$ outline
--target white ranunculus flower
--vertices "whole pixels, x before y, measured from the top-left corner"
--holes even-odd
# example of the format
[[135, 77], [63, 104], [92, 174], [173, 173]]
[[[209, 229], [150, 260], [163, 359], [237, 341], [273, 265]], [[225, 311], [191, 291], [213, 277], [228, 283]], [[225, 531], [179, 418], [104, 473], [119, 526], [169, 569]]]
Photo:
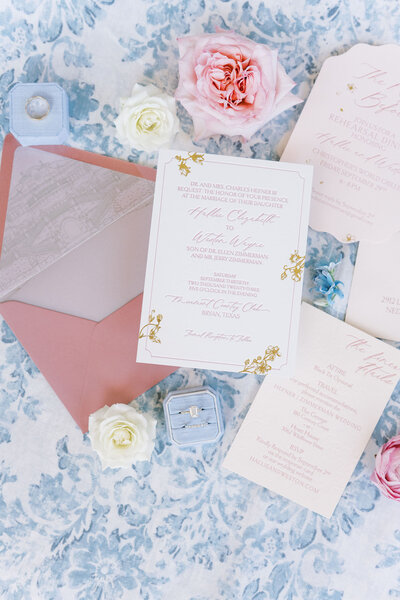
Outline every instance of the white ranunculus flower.
[[154, 447], [154, 441], [156, 429], [156, 420], [150, 415], [141, 413], [131, 406], [122, 404], [115, 404], [111, 406], [105, 406], [89, 416], [89, 430], [88, 434], [93, 448], [99, 454], [103, 468], [108, 466], [113, 468], [124, 467], [129, 467], [136, 461], [149, 460]]
[[121, 99], [121, 106], [120, 113], [115, 122], [118, 136], [123, 143], [127, 142], [137, 150], [151, 151], [169, 147], [179, 128], [179, 123], [176, 113], [176, 103], [174, 98], [162, 92], [152, 84], [148, 85], [135, 84], [130, 97]]

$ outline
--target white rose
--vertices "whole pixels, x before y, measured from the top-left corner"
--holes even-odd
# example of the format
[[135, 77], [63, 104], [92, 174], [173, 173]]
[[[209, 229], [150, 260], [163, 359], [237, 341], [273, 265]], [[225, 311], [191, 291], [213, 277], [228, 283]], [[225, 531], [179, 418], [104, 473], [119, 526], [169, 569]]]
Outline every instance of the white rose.
[[131, 406], [122, 404], [115, 404], [111, 406], [105, 406], [89, 416], [89, 430], [88, 434], [93, 448], [99, 454], [103, 468], [108, 466], [113, 468], [130, 466], [136, 461], [149, 460], [154, 447], [154, 441], [156, 429], [156, 420], [150, 415], [141, 413]]
[[120, 113], [115, 122], [118, 136], [123, 143], [127, 142], [137, 150], [152, 151], [169, 146], [179, 129], [179, 123], [176, 113], [176, 103], [174, 98], [162, 92], [153, 85], [147, 85], [135, 84], [130, 98], [121, 98], [121, 108]]

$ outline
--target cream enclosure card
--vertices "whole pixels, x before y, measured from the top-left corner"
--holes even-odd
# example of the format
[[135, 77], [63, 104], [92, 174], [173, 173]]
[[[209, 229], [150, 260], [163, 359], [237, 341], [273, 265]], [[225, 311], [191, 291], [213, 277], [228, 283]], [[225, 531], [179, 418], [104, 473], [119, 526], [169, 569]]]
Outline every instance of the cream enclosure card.
[[400, 46], [392, 45], [376, 46], [358, 44], [341, 56], [331, 57], [326, 60], [282, 156], [282, 160], [312, 164], [315, 168], [310, 217], [310, 226], [316, 230], [330, 232], [340, 241], [348, 242], [360, 240], [373, 241], [384, 241], [400, 230], [400, 73], [398, 67], [400, 60]]
[[310, 166], [213, 155], [165, 150], [159, 156], [137, 358], [139, 362], [253, 373], [287, 373], [292, 371], [295, 359], [311, 187], [312, 170]]
[[302, 304], [297, 365], [294, 377], [287, 380], [265, 379], [225, 459], [223, 466], [326, 517], [331, 516], [342, 493], [400, 376], [400, 351], [307, 304]]
[[350, 295], [346, 315], [346, 321], [351, 324], [360, 328], [374, 336], [390, 340], [400, 341], [400, 280], [398, 264], [400, 253], [400, 232], [386, 243], [376, 244], [361, 242], [359, 246]]

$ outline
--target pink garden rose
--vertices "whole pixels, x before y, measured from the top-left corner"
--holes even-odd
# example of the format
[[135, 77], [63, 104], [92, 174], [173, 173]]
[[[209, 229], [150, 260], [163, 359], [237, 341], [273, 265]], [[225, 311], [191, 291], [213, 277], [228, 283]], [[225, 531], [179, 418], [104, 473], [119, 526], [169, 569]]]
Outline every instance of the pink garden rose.
[[400, 502], [400, 434], [393, 437], [385, 444], [381, 447], [376, 457], [375, 469], [371, 477], [371, 481], [379, 488], [383, 495]]
[[216, 134], [241, 135], [247, 140], [260, 128], [279, 113], [302, 101], [290, 92], [295, 84], [278, 61], [278, 52], [269, 48], [265, 45], [256, 43], [231, 31], [218, 30], [218, 33], [183, 37], [178, 40], [180, 56], [179, 67], [179, 84], [175, 94], [176, 99], [180, 101], [193, 118], [195, 135], [199, 139]]

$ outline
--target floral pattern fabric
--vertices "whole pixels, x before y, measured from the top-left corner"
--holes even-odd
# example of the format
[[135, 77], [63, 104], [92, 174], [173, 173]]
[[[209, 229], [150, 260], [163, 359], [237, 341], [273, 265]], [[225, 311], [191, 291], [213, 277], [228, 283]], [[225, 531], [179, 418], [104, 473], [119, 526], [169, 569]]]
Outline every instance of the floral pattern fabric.
[[[102, 470], [98, 457], [4, 321], [0, 320], [0, 597], [9, 600], [167, 600], [370, 600], [400, 597], [400, 533], [398, 504], [384, 498], [369, 480], [377, 448], [400, 430], [400, 385], [394, 392], [330, 521], [221, 468], [221, 463], [262, 381], [263, 376], [181, 369], [132, 403], [158, 418], [156, 447], [151, 459], [127, 470]], [[251, 0], [4, 0], [0, 4], [0, 139], [8, 132], [7, 93], [16, 82], [56, 81], [66, 89], [70, 100], [71, 146], [154, 166], [157, 157], [125, 147], [116, 139], [114, 123], [120, 97], [127, 96], [135, 83], [152, 83], [172, 95], [178, 80], [177, 36], [215, 31], [216, 27], [227, 28], [279, 50], [280, 61], [298, 86], [294, 91], [306, 98], [324, 59], [357, 43], [398, 43], [400, 7], [389, 0]], [[217, 388], [221, 392], [226, 430], [220, 444], [180, 450], [167, 442], [161, 401], [171, 389], [204, 384]], [[219, 135], [193, 145], [193, 122], [183, 108], [179, 108], [181, 131], [175, 143], [177, 148], [277, 160], [303, 106], [299, 105], [278, 116], [247, 142]], [[340, 243], [331, 236], [310, 230], [303, 290], [305, 301], [313, 302], [313, 279], [316, 267], [337, 263], [334, 276], [344, 284], [332, 304], [323, 308], [338, 318], [344, 318], [358, 245]]]

